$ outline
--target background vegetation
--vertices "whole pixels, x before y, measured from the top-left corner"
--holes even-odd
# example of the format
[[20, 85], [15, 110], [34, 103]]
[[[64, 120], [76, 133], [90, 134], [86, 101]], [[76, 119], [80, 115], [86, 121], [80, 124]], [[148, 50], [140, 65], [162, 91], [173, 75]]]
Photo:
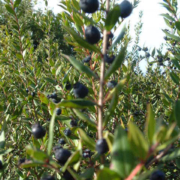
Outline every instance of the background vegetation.
[[[166, 41], [167, 51], [163, 53], [161, 48], [149, 52], [148, 47], [139, 47], [139, 40], [143, 24], [141, 20], [143, 13], [139, 14], [139, 23], [135, 26], [136, 38], [134, 43], [129, 34], [129, 27], [122, 27], [117, 37], [110, 36], [110, 31], [113, 35], [125, 19], [119, 17], [120, 10], [116, 6], [114, 1], [110, 3], [109, 10], [106, 18], [106, 1], [101, 1], [101, 8], [93, 14], [86, 14], [81, 11], [78, 1], [74, 0], [61, 1], [60, 5], [65, 11], [57, 15], [47, 9], [43, 12], [34, 10], [34, 5], [31, 0], [0, 1], [0, 114], [1, 118], [0, 129], [0, 159], [2, 163], [0, 167], [0, 179], [40, 179], [50, 174], [57, 179], [93, 179], [102, 180], [111, 179], [120, 180], [124, 179], [128, 180], [135, 179], [139, 180], [148, 179], [154, 171], [159, 170], [164, 172], [167, 180], [180, 180], [180, 148], [179, 135], [180, 121], [180, 22], [178, 17], [177, 0], [163, 0], [162, 4], [167, 10], [167, 14], [162, 15], [167, 25], [167, 29], [163, 30]], [[101, 40], [93, 46], [85, 41], [85, 29], [90, 24], [96, 26], [101, 34]], [[116, 57], [113, 63], [105, 63], [105, 77], [102, 85], [99, 80], [101, 75], [101, 64], [105, 60], [103, 48], [104, 42], [103, 30], [107, 30], [108, 37], [106, 53], [109, 57]], [[59, 164], [55, 157], [56, 150], [62, 148], [62, 144], [58, 143], [60, 138], [64, 138], [65, 142], [64, 149], [68, 149], [72, 154], [64, 165]], [[75, 97], [73, 85], [78, 82], [83, 83], [89, 90], [88, 96], [84, 99]], [[36, 139], [32, 134], [32, 125], [39, 122], [46, 131], [45, 136], [41, 139]], [[97, 152], [96, 143], [98, 139], [102, 139], [101, 134], [108, 144], [109, 151], [102, 155]], [[145, 59], [148, 63], [148, 71], [144, 75], [139, 68], [139, 62]], [[104, 89], [102, 106], [99, 105], [99, 96], [100, 88]], [[100, 129], [98, 111], [103, 111], [101, 128]], [[47, 96], [55, 92], [58, 96], [57, 101]], [[128, 53], [127, 48], [132, 42], [133, 46], [132, 51]], [[82, 60], [91, 55], [91, 59], [88, 63]], [[56, 114], [56, 108], [61, 108], [61, 115]], [[117, 82], [111, 87], [107, 84], [112, 81]], [[70, 136], [65, 131], [68, 127], [71, 132]], [[133, 6], [137, 7], [139, 2], [135, 0]], [[72, 120], [76, 121], [77, 125], [72, 127]], [[86, 149], [90, 150], [88, 157]]]

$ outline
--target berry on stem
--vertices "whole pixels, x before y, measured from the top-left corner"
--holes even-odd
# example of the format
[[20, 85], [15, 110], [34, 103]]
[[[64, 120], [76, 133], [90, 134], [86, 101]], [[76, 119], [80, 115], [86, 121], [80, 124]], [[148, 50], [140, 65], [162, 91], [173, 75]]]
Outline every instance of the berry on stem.
[[80, 0], [80, 3], [79, 4], [81, 9], [86, 13], [93, 13], [98, 10], [99, 5], [99, 1], [97, 0]]
[[128, 1], [127, 0], [123, 0], [125, 1], [121, 2], [120, 6], [119, 4], [120, 8], [120, 17], [125, 18], [129, 16], [132, 12], [133, 8], [132, 4]]
[[65, 149], [61, 148], [63, 149], [60, 149], [56, 150], [55, 155], [55, 157], [60, 164], [64, 165], [67, 161], [70, 156], [71, 156], [71, 152], [69, 150]]
[[43, 127], [38, 123], [37, 123], [33, 125], [32, 126], [32, 132], [33, 136], [37, 139], [40, 139], [44, 137], [46, 132], [45, 131]]
[[150, 180], [165, 180], [165, 174], [161, 171], [158, 170], [153, 173], [152, 174], [150, 178]]
[[56, 110], [56, 115], [60, 115], [61, 114], [61, 110], [62, 109], [58, 108]]
[[88, 88], [86, 86], [79, 82], [76, 82], [78, 83], [74, 84], [73, 91], [76, 98], [83, 98], [88, 95]]
[[64, 130], [64, 134], [67, 136], [70, 136], [71, 134], [71, 130], [68, 128]]
[[99, 30], [95, 27], [91, 25], [89, 26], [87, 26], [85, 30], [85, 35], [87, 42], [89, 42], [91, 44], [96, 44], [100, 39], [100, 34]]
[[99, 139], [96, 144], [96, 150], [97, 150], [99, 154], [103, 154], [107, 152], [108, 152], [109, 148], [108, 149], [108, 145], [105, 139]]

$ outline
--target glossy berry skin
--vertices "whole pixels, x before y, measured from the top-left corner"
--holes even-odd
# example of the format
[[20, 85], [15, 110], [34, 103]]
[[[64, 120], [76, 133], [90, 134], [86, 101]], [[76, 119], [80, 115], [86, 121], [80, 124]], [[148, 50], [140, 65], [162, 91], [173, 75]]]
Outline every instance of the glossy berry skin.
[[60, 115], [61, 114], [61, 110], [62, 109], [58, 108], [56, 110], [56, 115]]
[[88, 94], [88, 88], [86, 86], [79, 82], [78, 81], [75, 85], [74, 83], [73, 91], [76, 98], [83, 98], [87, 96]]
[[89, 149], [85, 149], [87, 150], [84, 150], [83, 155], [84, 158], [88, 158], [91, 157], [91, 151]]
[[20, 160], [19, 158], [18, 165], [22, 165], [20, 164], [25, 163], [26, 159], [25, 158], [21, 158]]
[[99, 139], [96, 143], [96, 150], [97, 150], [99, 154], [103, 154], [107, 152], [108, 152], [109, 148], [108, 149], [108, 145], [105, 139]]
[[35, 97], [35, 92], [32, 92], [31, 95], [33, 97]]
[[69, 150], [65, 149], [61, 148], [63, 149], [58, 149], [55, 153], [55, 157], [60, 164], [64, 165], [68, 159], [71, 155], [71, 152]]
[[105, 53], [104, 58], [105, 62], [109, 64], [112, 64], [115, 58], [114, 54], [112, 57], [110, 57], [106, 54]]
[[117, 82], [115, 81], [110, 81], [107, 83], [107, 87], [110, 89], [113, 89], [117, 84]]
[[53, 146], [53, 150], [54, 152], [62, 148], [62, 147], [58, 145], [54, 147]]
[[29, 91], [28, 87], [26, 90], [27, 94]]
[[99, 30], [95, 27], [91, 25], [89, 26], [87, 26], [85, 30], [85, 35], [87, 42], [91, 43], [89, 44], [94, 44], [98, 43], [98, 42], [100, 39], [100, 34]]
[[37, 139], [40, 139], [44, 137], [46, 132], [45, 131], [43, 127], [38, 123], [37, 123], [33, 125], [32, 126], [32, 132], [33, 136]]
[[60, 139], [59, 139], [58, 143], [62, 145], [66, 144], [65, 140], [62, 138]]
[[70, 90], [72, 87], [72, 85], [68, 82], [67, 81], [65, 88], [66, 90]]
[[125, 18], [129, 16], [132, 12], [133, 8], [132, 4], [130, 2], [126, 0], [125, 0], [119, 5], [120, 7], [120, 17]]
[[88, 56], [82, 60], [83, 63], [87, 63], [90, 62], [91, 58], [91, 56]]
[[80, 3], [79, 4], [81, 9], [86, 13], [93, 13], [98, 10], [99, 5], [99, 1], [97, 0], [80, 0]]
[[4, 169], [3, 168], [3, 165], [1, 159], [0, 161], [0, 170]]
[[53, 176], [49, 175], [47, 176], [46, 176], [40, 179], [43, 180], [55, 180], [55, 178]]
[[57, 99], [57, 94], [55, 92], [51, 94], [50, 97], [50, 98], [55, 99]]
[[150, 180], [165, 180], [165, 174], [161, 171], [157, 170], [159, 171], [155, 171], [154, 174], [153, 172], [150, 178]]
[[67, 136], [70, 136], [71, 134], [71, 130], [68, 128], [64, 130], [64, 134]]
[[73, 121], [72, 119], [70, 123], [71, 127], [76, 127], [77, 125], [77, 121], [73, 119]]
[[62, 100], [58, 98], [56, 99], [52, 99], [52, 102], [56, 103], [56, 104], [60, 102]]
[[63, 178], [66, 180], [75, 180], [69, 172], [67, 169], [63, 174]]

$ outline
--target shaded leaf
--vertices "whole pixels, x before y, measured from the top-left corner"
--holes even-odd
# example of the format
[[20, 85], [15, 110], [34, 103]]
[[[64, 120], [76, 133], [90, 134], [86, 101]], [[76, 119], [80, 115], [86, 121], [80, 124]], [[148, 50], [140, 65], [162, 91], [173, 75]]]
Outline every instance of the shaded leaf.
[[130, 145], [128, 141], [127, 134], [124, 129], [120, 126], [116, 129], [115, 134], [113, 147], [112, 154], [112, 169], [117, 172], [120, 176], [123, 179], [129, 175], [133, 168], [135, 163], [135, 159], [132, 151], [130, 147]]
[[175, 116], [177, 124], [179, 127], [180, 129], [180, 100], [177, 100], [175, 103], [175, 113], [174, 111], [175, 115]]
[[149, 147], [147, 146], [149, 146], [147, 142], [144, 137], [144, 136], [137, 126], [134, 123], [130, 122], [129, 123], [128, 128], [129, 126], [129, 131], [128, 136], [129, 134], [129, 140], [134, 153], [135, 153], [137, 157], [138, 157], [142, 160], [145, 160], [146, 157], [148, 152]]
[[115, 5], [117, 6], [113, 6], [115, 7], [109, 12], [107, 17], [105, 21], [105, 26], [106, 30], [110, 31], [114, 26], [118, 20], [120, 16], [121, 13], [119, 5]]
[[92, 69], [90, 69], [82, 63], [81, 62], [76, 60], [74, 57], [70, 56], [69, 56], [62, 54], [63, 57], [70, 61], [71, 64], [78, 70], [83, 73], [87, 74], [89, 78], [90, 77], [93, 77], [98, 78], [98, 76], [97, 75], [93, 73], [94, 72], [90, 70]]

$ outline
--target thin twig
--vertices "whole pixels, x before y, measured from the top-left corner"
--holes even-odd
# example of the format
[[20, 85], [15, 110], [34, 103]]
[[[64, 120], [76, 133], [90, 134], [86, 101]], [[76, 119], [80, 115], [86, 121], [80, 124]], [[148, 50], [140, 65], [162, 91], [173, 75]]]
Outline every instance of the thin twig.
[[[99, 96], [99, 100], [98, 105], [99, 103], [98, 114], [98, 139], [102, 139], [103, 135], [103, 88], [104, 82], [105, 66], [105, 62], [104, 57], [102, 57], [100, 78], [100, 87]], [[107, 34], [107, 30], [104, 30], [103, 35], [103, 55], [105, 55], [107, 50], [107, 43], [108, 39]], [[108, 13], [109, 10], [109, 0], [107, 0], [106, 3], [106, 9]], [[107, 14], [106, 12], [106, 16], [107, 18]]]

